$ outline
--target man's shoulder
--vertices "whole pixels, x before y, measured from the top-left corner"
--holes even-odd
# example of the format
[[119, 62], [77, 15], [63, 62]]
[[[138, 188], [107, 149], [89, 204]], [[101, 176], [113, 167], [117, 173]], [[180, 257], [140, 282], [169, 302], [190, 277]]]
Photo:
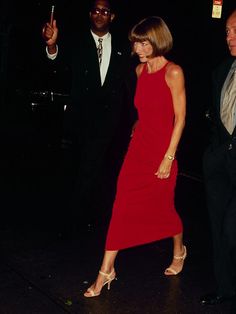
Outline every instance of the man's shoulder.
[[128, 35], [125, 33], [123, 32], [113, 31], [111, 32], [112, 40], [116, 42], [117, 42], [122, 45], [126, 46], [130, 46], [130, 43], [128, 39]]
[[124, 38], [114, 35], [112, 35], [112, 51], [125, 58], [130, 58], [131, 56], [131, 46], [129, 41]]
[[236, 60], [235, 57], [227, 57], [225, 58], [214, 68], [213, 73], [216, 74], [226, 70], [226, 71], [229, 70], [233, 62]]
[[63, 31], [60, 32], [60, 35], [59, 40], [60, 44], [66, 45], [66, 47], [70, 47], [70, 48], [78, 46], [82, 47], [83, 46], [82, 43], [92, 40], [92, 36], [89, 28], [87, 27], [83, 27], [77, 28], [79, 27], [74, 27], [72, 30], [67, 28], [68, 27], [64, 27]]

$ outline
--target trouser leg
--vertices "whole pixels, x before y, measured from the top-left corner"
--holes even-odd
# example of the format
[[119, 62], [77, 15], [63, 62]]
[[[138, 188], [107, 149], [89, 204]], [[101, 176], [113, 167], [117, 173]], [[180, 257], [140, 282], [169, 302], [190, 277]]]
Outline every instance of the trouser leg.
[[233, 185], [232, 187], [231, 198], [228, 205], [227, 211], [224, 222], [224, 233], [226, 241], [226, 246], [227, 244], [230, 260], [230, 264], [226, 266], [228, 266], [229, 267], [234, 291], [236, 292], [236, 189]]
[[106, 199], [109, 195], [109, 188], [106, 189], [107, 185], [106, 175], [107, 171], [106, 158], [107, 148], [108, 144], [106, 140], [90, 140], [82, 149], [80, 153], [80, 157], [78, 161], [78, 173], [75, 185], [74, 196], [74, 207], [80, 219], [84, 219], [88, 221], [93, 220], [97, 217], [103, 216], [103, 209], [102, 207], [105, 203]]
[[219, 294], [227, 296], [232, 294], [234, 290], [232, 282], [232, 268], [228, 238], [229, 228], [225, 218], [228, 217], [229, 205], [231, 200], [232, 186], [230, 179], [225, 168], [224, 158], [216, 160], [214, 160], [205, 164], [204, 172], [205, 174], [205, 182], [207, 201], [212, 234], [214, 262], [214, 272]]

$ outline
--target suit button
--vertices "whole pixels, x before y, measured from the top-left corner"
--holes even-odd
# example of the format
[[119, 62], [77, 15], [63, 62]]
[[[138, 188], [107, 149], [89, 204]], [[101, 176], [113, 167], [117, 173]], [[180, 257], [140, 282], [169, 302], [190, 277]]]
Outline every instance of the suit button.
[[228, 147], [228, 150], [231, 150], [232, 148], [232, 144], [230, 143]]

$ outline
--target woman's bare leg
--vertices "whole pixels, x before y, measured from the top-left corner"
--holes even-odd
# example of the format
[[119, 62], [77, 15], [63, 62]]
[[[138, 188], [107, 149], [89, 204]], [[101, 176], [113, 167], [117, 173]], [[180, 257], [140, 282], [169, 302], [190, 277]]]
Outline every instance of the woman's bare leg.
[[183, 255], [183, 249], [184, 251], [183, 244], [183, 233], [182, 233], [175, 235], [173, 238], [173, 255], [175, 256], [179, 256]]
[[187, 251], [186, 253], [186, 248], [183, 244], [183, 233], [182, 233], [175, 235], [173, 238], [173, 259], [171, 264], [165, 271], [165, 275], [175, 275], [182, 271], [184, 263], [184, 259], [186, 258]]
[[114, 265], [116, 257], [118, 253], [118, 251], [107, 251], [106, 249], [103, 259], [102, 264], [100, 269], [101, 273], [99, 273], [96, 279], [96, 280], [88, 289], [84, 294], [85, 297], [89, 297], [98, 296], [100, 293], [102, 289], [105, 282], [109, 279], [113, 279], [117, 276], [114, 269]]

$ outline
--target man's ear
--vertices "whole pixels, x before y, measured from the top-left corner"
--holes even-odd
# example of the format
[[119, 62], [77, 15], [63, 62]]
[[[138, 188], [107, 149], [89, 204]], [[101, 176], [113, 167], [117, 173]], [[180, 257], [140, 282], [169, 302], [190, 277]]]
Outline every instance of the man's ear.
[[114, 19], [115, 17], [115, 14], [113, 12], [110, 17], [111, 23]]

